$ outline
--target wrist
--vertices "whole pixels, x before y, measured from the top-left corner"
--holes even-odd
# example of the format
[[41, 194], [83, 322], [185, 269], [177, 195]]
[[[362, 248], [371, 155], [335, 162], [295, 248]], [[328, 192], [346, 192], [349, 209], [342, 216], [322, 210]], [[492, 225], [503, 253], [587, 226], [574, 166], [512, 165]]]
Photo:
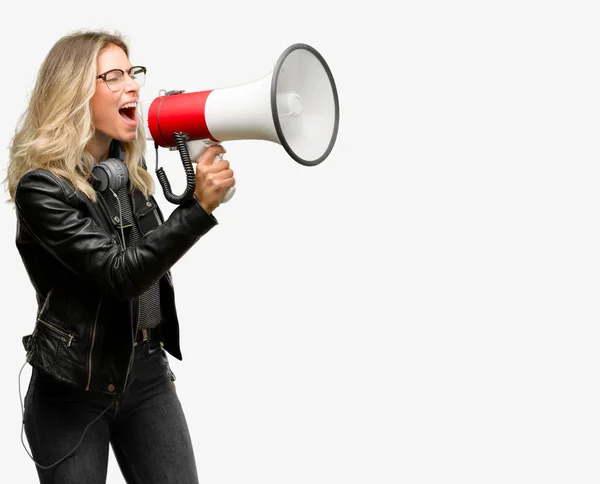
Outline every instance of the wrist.
[[200, 201], [196, 195], [195, 193], [193, 196], [193, 197], [198, 205], [209, 215], [211, 215], [213, 210], [204, 202], [205, 203], [200, 202]]

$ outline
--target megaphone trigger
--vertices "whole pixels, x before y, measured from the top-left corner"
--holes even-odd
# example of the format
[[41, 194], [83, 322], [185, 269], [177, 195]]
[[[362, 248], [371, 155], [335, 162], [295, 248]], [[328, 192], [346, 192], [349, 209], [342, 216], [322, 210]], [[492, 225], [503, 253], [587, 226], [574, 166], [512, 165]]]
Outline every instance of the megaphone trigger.
[[207, 149], [212, 143], [209, 143], [205, 140], [188, 140], [186, 144], [190, 155], [190, 157], [193, 163], [197, 163], [200, 158]]

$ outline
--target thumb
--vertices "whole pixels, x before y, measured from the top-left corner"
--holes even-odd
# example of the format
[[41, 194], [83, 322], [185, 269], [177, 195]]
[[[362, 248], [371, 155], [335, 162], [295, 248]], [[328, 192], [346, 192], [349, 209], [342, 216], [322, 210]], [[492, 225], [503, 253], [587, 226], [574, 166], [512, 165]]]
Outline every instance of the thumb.
[[199, 165], [211, 165], [214, 161], [216, 156], [220, 154], [224, 154], [226, 151], [221, 144], [216, 144], [208, 147], [202, 155], [198, 162]]

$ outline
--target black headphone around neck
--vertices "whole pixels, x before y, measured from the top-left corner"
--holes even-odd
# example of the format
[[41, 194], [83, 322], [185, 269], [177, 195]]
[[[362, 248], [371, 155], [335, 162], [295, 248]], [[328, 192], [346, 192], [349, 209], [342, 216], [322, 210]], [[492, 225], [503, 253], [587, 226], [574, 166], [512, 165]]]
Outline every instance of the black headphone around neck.
[[128, 173], [128, 169], [125, 163], [125, 154], [121, 149], [118, 158], [113, 157], [95, 165], [92, 171], [91, 179], [91, 183], [94, 189], [100, 192], [111, 191], [115, 193], [123, 187], [127, 185], [129, 178]]
[[[126, 187], [129, 179], [127, 166], [125, 162], [125, 152], [120, 148], [118, 158], [112, 157], [95, 165], [90, 176], [90, 182], [95, 190], [103, 193], [108, 192], [112, 193], [118, 204], [119, 215], [119, 219], [123, 219], [121, 204], [117, 193], [121, 188]], [[126, 249], [125, 235], [122, 224], [120, 225], [121, 233], [121, 243], [124, 249]]]

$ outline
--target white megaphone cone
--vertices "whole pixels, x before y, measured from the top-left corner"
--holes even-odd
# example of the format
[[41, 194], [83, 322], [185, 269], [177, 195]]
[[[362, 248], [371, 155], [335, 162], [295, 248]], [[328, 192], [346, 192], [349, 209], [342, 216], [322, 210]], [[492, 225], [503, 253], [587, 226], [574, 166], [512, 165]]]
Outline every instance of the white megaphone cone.
[[[141, 113], [146, 139], [152, 140], [159, 146], [180, 150], [188, 178], [187, 195], [193, 193], [193, 172], [182, 151], [182, 144], [186, 144], [189, 159], [196, 160], [209, 145], [226, 141], [250, 139], [269, 141], [280, 144], [295, 161], [306, 166], [314, 166], [326, 159], [335, 144], [339, 123], [339, 103], [335, 81], [325, 60], [314, 48], [305, 44], [294, 44], [286, 49], [280, 56], [272, 72], [259, 80], [239, 86], [187, 93], [183, 91], [162, 92], [159, 97], [141, 103]], [[164, 172], [156, 170], [168, 200], [179, 204], [182, 199], [171, 194]], [[229, 201], [235, 190], [234, 186], [224, 194], [223, 202]]]

